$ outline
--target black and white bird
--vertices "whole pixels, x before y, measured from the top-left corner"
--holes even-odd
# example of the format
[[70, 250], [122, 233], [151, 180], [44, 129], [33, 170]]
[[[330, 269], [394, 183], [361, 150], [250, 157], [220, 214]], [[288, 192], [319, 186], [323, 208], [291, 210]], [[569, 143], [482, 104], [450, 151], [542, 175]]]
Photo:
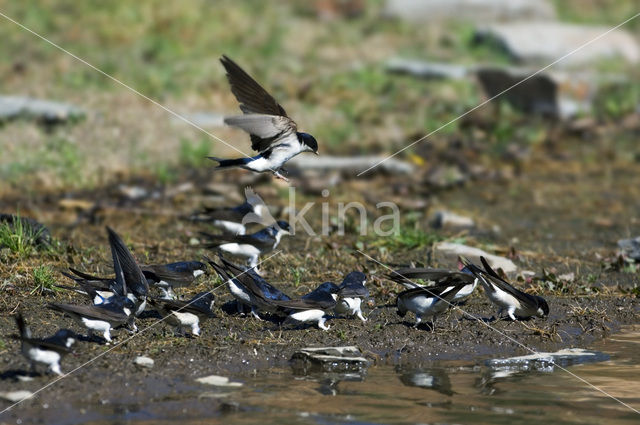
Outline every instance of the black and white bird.
[[200, 336], [200, 323], [206, 319], [214, 316], [212, 309], [215, 298], [211, 291], [207, 291], [198, 294], [189, 301], [154, 298], [149, 299], [150, 304], [154, 306], [166, 322], [176, 327], [179, 332], [184, 328], [190, 329], [192, 335], [196, 336]]
[[54, 336], [42, 339], [33, 337], [22, 315], [19, 313], [14, 317], [20, 334], [14, 337], [21, 341], [21, 350], [23, 355], [27, 358], [30, 363], [32, 371], [35, 371], [37, 362], [46, 365], [48, 370], [58, 375], [63, 375], [61, 368], [60, 362], [63, 357], [71, 352], [72, 345], [76, 342], [78, 337], [73, 331], [66, 329], [59, 330]]
[[496, 305], [499, 309], [497, 314], [499, 318], [505, 310], [507, 315], [511, 320], [528, 319], [534, 316], [543, 317], [549, 315], [549, 307], [545, 299], [539, 296], [531, 295], [519, 290], [515, 288], [499, 276], [491, 267], [484, 257], [480, 257], [484, 270], [465, 260], [465, 264], [479, 279], [481, 285], [490, 301]]
[[461, 290], [457, 292], [451, 301], [454, 302], [461, 302], [473, 293], [478, 283], [478, 278], [473, 274], [469, 268], [460, 262], [459, 266], [461, 266], [459, 271], [451, 271], [446, 269], [428, 268], [420, 268], [408, 267], [395, 270], [387, 275], [389, 279], [404, 286], [405, 288], [410, 289], [423, 286], [428, 288], [429, 286], [417, 284], [416, 280], [420, 279], [434, 282], [436, 286], [443, 285], [453, 285], [463, 282], [467, 283]]
[[201, 234], [209, 239], [207, 244], [207, 248], [216, 248], [225, 253], [242, 257], [247, 258], [249, 267], [254, 269], [258, 264], [259, 256], [273, 251], [279, 244], [282, 236], [291, 234], [290, 230], [290, 226], [288, 222], [281, 220], [274, 224], [252, 234], [246, 235], [215, 235], [202, 232]]
[[226, 208], [205, 208], [200, 212], [192, 216], [192, 220], [202, 222], [208, 223], [228, 233], [235, 235], [242, 235], [246, 234], [246, 225], [251, 223], [266, 224], [271, 217], [267, 206], [260, 196], [253, 191], [249, 186], [245, 190], [245, 195], [246, 201], [239, 206]]
[[283, 301], [273, 301], [273, 303], [284, 309], [288, 314], [283, 324], [285, 325], [293, 325], [297, 326], [309, 322], [315, 322], [319, 328], [326, 331], [330, 329], [330, 325], [325, 325], [330, 313], [334, 310], [337, 304], [337, 294], [333, 292], [335, 284], [331, 286], [331, 281], [321, 285], [313, 291], [300, 299]]
[[222, 56], [221, 62], [226, 71], [231, 90], [240, 104], [240, 108], [245, 115], [226, 117], [223, 121], [228, 125], [239, 128], [250, 134], [252, 143], [252, 149], [259, 154], [251, 157], [233, 159], [209, 158], [220, 163], [217, 169], [238, 167], [257, 172], [271, 172], [278, 178], [287, 180], [280, 172], [284, 164], [297, 154], [304, 152], [312, 152], [318, 155], [318, 145], [316, 139], [310, 134], [297, 131], [297, 125], [287, 114], [283, 107], [261, 86], [239, 66], [226, 56]]
[[456, 294], [465, 287], [466, 282], [461, 282], [453, 285], [443, 285], [424, 287], [417, 287], [405, 290], [398, 295], [396, 301], [397, 313], [400, 317], [404, 317], [408, 311], [415, 313], [416, 321], [414, 327], [418, 327], [422, 320], [430, 317], [433, 331], [435, 317], [443, 313], [452, 305], [451, 303]]
[[269, 283], [250, 268], [244, 268], [233, 263], [227, 260], [223, 257], [220, 257], [222, 264], [219, 264], [209, 259], [207, 259], [212, 267], [226, 284], [231, 294], [236, 300], [238, 307], [238, 311], [242, 313], [242, 306], [249, 307], [253, 316], [260, 319], [259, 312], [273, 313], [281, 309], [272, 301], [283, 301], [290, 300], [290, 297]]
[[364, 322], [368, 321], [363, 315], [361, 308], [362, 300], [365, 298], [369, 297], [369, 291], [365, 286], [366, 280], [366, 276], [363, 272], [355, 271], [348, 274], [344, 279], [342, 283], [338, 288], [337, 295], [337, 303], [335, 309], [336, 314], [343, 316], [357, 317]]
[[141, 265], [140, 267], [148, 283], [160, 289], [165, 299], [175, 299], [175, 294], [173, 289], [177, 287], [185, 287], [194, 283], [198, 277], [206, 273], [207, 267], [205, 264], [199, 261], [182, 261], [167, 264]]
[[48, 305], [49, 308], [66, 314], [88, 329], [89, 337], [95, 332], [100, 333], [109, 344], [112, 340], [110, 334], [111, 330], [130, 323], [130, 320], [133, 315], [134, 304], [130, 300], [125, 298], [124, 301], [118, 301], [97, 305], [75, 305], [63, 303], [52, 303]]

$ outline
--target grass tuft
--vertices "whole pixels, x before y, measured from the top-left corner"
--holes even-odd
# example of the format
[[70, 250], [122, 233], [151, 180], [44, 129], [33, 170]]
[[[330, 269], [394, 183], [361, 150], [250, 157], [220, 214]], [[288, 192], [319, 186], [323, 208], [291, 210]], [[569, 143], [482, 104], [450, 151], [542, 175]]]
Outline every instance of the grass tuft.
[[0, 222], [0, 248], [5, 247], [9, 249], [12, 252], [22, 257], [25, 257], [31, 254], [37, 244], [38, 237], [41, 236], [42, 229], [36, 229], [22, 221], [18, 213], [14, 220]]
[[37, 267], [33, 270], [32, 274], [34, 281], [35, 286], [30, 293], [32, 295], [36, 293], [41, 294], [44, 292], [55, 292], [59, 289], [55, 286], [56, 282], [53, 271], [50, 266], [42, 265]]

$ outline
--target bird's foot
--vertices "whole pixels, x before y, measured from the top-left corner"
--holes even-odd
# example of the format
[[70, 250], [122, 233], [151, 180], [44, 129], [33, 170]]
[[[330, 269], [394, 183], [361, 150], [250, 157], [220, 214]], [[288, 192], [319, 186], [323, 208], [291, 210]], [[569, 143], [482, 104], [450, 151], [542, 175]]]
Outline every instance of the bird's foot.
[[278, 179], [280, 179], [288, 183], [289, 181], [289, 179], [284, 176], [278, 171], [274, 171], [274, 176]]

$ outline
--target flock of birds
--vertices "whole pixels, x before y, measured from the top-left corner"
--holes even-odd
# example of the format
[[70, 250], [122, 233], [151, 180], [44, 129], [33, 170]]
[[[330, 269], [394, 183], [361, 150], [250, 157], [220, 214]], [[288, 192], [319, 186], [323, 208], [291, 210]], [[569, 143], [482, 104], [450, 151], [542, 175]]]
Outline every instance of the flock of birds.
[[[107, 230], [113, 265], [114, 277], [95, 276], [73, 268], [63, 274], [74, 282], [74, 286], [60, 286], [82, 294], [89, 301], [83, 304], [51, 303], [48, 307], [72, 318], [87, 329], [91, 340], [97, 332], [107, 344], [111, 342], [111, 330], [122, 327], [133, 333], [137, 331], [136, 321], [148, 307], [154, 308], [166, 322], [176, 327], [179, 334], [200, 335], [200, 322], [215, 315], [212, 310], [215, 298], [212, 290], [199, 293], [189, 300], [177, 299], [174, 289], [188, 287], [212, 268], [223, 281], [237, 304], [238, 313], [249, 313], [257, 318], [267, 317], [286, 326], [303, 326], [314, 322], [320, 329], [329, 330], [327, 320], [332, 317], [358, 318], [367, 321], [362, 311], [363, 300], [369, 298], [365, 274], [357, 270], [347, 274], [340, 285], [327, 281], [299, 299], [292, 298], [265, 280], [258, 269], [259, 258], [277, 247], [283, 235], [289, 234], [291, 229], [287, 221], [273, 221], [258, 232], [247, 234], [247, 223], [263, 223], [270, 218], [267, 206], [252, 189], [245, 189], [246, 202], [234, 208], [205, 209], [193, 219], [207, 222], [223, 230], [223, 234], [202, 233], [208, 238], [207, 247], [216, 249], [219, 255], [217, 261], [205, 257], [206, 264], [200, 261], [184, 261], [167, 264], [143, 265], [138, 263], [119, 235], [107, 226]], [[387, 277], [407, 288], [396, 297], [397, 314], [403, 318], [409, 311], [416, 315], [416, 327], [425, 319], [430, 319], [432, 330], [435, 318], [453, 305], [465, 301], [480, 283], [490, 301], [499, 308], [498, 317], [504, 312], [509, 319], [516, 320], [547, 316], [550, 308], [542, 297], [531, 295], [514, 288], [481, 257], [481, 267], [461, 258], [458, 270], [407, 267], [393, 271]], [[258, 172], [272, 171], [276, 177], [283, 178], [282, 167], [292, 156], [305, 151], [317, 152], [317, 143], [311, 135], [297, 132], [297, 126], [286, 114], [285, 110], [254, 80], [229, 58], [224, 55], [221, 61], [226, 70], [232, 91], [238, 100], [244, 115], [226, 118], [225, 122], [249, 132], [257, 156], [237, 159], [211, 158], [219, 162], [219, 168], [239, 167]], [[60, 361], [79, 337], [75, 332], [64, 328], [48, 339], [33, 337], [22, 315], [18, 312], [16, 320], [23, 353], [34, 369], [37, 362], [46, 365], [49, 371], [61, 375]], [[236, 264], [225, 258], [227, 254], [247, 259], [247, 266]], [[432, 282], [430, 286], [415, 283], [419, 279]], [[152, 288], [160, 295], [152, 295]]]

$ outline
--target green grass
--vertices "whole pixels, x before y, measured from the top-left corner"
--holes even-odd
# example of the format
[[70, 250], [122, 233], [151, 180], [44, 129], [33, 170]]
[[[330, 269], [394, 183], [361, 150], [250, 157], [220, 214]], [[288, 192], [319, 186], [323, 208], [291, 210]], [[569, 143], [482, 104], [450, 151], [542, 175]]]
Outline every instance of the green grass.
[[16, 221], [2, 222], [0, 224], [0, 247], [6, 247], [13, 253], [21, 257], [25, 257], [31, 254], [35, 248], [37, 238], [40, 236], [41, 230], [35, 230], [31, 227], [23, 223], [18, 212]]
[[432, 232], [426, 232], [418, 228], [405, 226], [400, 228], [400, 230], [397, 234], [379, 239], [374, 240], [369, 246], [380, 247], [393, 251], [402, 250], [409, 250], [429, 246], [444, 239], [443, 237], [436, 233]]
[[56, 282], [54, 272], [51, 267], [45, 265], [41, 265], [32, 270], [32, 275], [34, 283], [34, 287], [29, 294], [41, 294], [45, 292], [55, 292], [59, 289], [55, 286]]

